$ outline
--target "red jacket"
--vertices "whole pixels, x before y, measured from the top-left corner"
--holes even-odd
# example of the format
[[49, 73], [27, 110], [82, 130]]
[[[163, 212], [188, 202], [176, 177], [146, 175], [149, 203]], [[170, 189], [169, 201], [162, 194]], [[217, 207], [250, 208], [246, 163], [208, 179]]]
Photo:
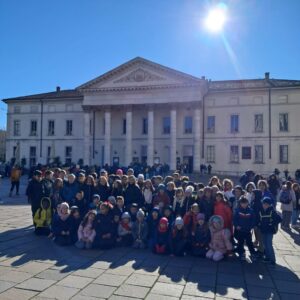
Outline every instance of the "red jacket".
[[224, 228], [226, 228], [230, 230], [232, 232], [233, 225], [232, 224], [233, 220], [232, 211], [228, 204], [224, 201], [221, 201], [217, 202], [216, 200], [214, 207], [214, 215], [217, 215], [222, 217], [224, 221]]

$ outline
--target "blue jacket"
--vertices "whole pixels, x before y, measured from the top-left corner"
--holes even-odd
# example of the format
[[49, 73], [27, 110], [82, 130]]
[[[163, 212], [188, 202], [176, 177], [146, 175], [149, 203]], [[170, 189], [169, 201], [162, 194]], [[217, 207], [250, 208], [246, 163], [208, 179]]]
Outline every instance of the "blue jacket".
[[75, 197], [77, 192], [78, 192], [78, 184], [75, 180], [75, 182], [71, 184], [68, 182], [64, 183], [64, 185], [61, 191], [61, 198], [70, 205], [72, 205], [72, 201]]
[[70, 233], [72, 226], [72, 221], [70, 216], [65, 220], [64, 221], [60, 218], [58, 214], [55, 214], [52, 221], [52, 231], [55, 236], [57, 236], [61, 235], [61, 232], [64, 231], [69, 231]]
[[274, 209], [271, 205], [267, 210], [262, 209], [259, 214], [259, 217], [258, 226], [263, 234], [273, 234], [277, 233], [278, 227], [278, 225], [282, 220], [280, 216]]
[[238, 206], [234, 212], [233, 223], [236, 228], [237, 226], [241, 227], [240, 231], [245, 232], [249, 232], [253, 229], [256, 224], [256, 220], [254, 211], [249, 207], [248, 207], [245, 209], [240, 206]]

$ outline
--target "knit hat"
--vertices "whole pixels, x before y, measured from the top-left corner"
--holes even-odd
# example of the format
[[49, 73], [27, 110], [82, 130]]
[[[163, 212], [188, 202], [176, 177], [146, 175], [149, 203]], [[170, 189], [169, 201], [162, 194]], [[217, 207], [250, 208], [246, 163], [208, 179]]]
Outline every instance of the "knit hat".
[[184, 221], [183, 220], [181, 217], [177, 217], [175, 221], [175, 226], [178, 225], [184, 225]]
[[42, 172], [39, 170], [35, 170], [37, 171], [34, 171], [33, 175], [36, 176], [42, 176]]
[[123, 175], [123, 170], [121, 169], [117, 169], [116, 171], [116, 175]]
[[121, 219], [125, 219], [128, 218], [126, 219], [131, 219], [131, 217], [129, 213], [128, 212], [124, 212], [121, 217]]
[[137, 218], [142, 218], [143, 217], [144, 219], [145, 215], [145, 214], [143, 210], [141, 209], [139, 209], [137, 213]]
[[134, 170], [131, 168], [130, 167], [127, 171], [127, 173], [130, 172], [134, 173]]
[[72, 214], [74, 211], [79, 211], [79, 210], [78, 206], [72, 206], [70, 209]]
[[205, 214], [201, 213], [198, 213], [197, 216], [197, 220], [205, 220]]
[[99, 201], [100, 199], [100, 195], [98, 194], [93, 194], [92, 198], [95, 199], [96, 197]]
[[272, 205], [273, 203], [272, 199], [269, 197], [264, 197], [262, 200], [262, 204], [267, 204]]
[[166, 190], [164, 183], [163, 185], [162, 183], [158, 185], [158, 192], [160, 190], [164, 190], [165, 192], [165, 188]]
[[144, 175], [142, 174], [138, 174], [138, 179], [143, 180], [144, 180]]
[[[164, 217], [160, 219], [158, 228], [160, 233], [165, 232], [168, 230], [168, 224], [169, 226], [168, 219], [165, 217]], [[166, 225], [164, 229], [161, 228], [160, 225], [164, 225], [162, 224]]]
[[190, 185], [188, 185], [185, 190], [186, 193], [193, 193], [194, 189], [194, 187]]
[[112, 205], [116, 205], [116, 198], [114, 196], [110, 196], [109, 195], [108, 200]]
[[160, 210], [159, 207], [155, 206], [154, 208], [153, 206], [152, 212], [157, 212], [159, 215]]

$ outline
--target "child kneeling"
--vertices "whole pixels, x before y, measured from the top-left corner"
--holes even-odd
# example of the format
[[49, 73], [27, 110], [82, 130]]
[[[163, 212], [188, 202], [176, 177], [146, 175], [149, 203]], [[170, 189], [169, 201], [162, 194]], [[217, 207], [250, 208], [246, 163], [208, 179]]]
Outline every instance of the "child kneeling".
[[133, 242], [132, 231], [132, 226], [131, 217], [129, 213], [128, 212], [124, 212], [121, 217], [121, 220], [119, 224], [118, 225], [118, 232], [117, 245], [126, 247], [131, 246]]
[[145, 215], [143, 210], [142, 209], [138, 209], [140, 210], [137, 213], [137, 220], [133, 223], [132, 232], [134, 241], [133, 248], [138, 248], [142, 249], [146, 248], [147, 243], [148, 229], [148, 225], [145, 220]]
[[88, 249], [92, 248], [92, 245], [96, 235], [95, 226], [96, 211], [92, 210], [91, 209], [85, 216], [79, 227], [78, 232], [78, 240], [75, 245], [76, 247], [80, 249], [84, 249], [84, 248]]
[[41, 203], [40, 207], [36, 212], [33, 219], [35, 228], [35, 234], [38, 235], [44, 235], [48, 236], [50, 233], [50, 226], [52, 218], [52, 214], [51, 203], [50, 199], [47, 197], [43, 197], [41, 201]]
[[209, 250], [206, 255], [206, 257], [215, 261], [219, 261], [223, 259], [226, 253], [233, 250], [232, 249], [232, 244], [230, 240], [231, 236], [231, 234], [229, 230], [228, 229], [224, 229], [224, 222], [222, 217], [220, 216], [215, 215], [210, 218], [209, 223], [209, 227], [211, 235], [211, 241], [209, 245]]

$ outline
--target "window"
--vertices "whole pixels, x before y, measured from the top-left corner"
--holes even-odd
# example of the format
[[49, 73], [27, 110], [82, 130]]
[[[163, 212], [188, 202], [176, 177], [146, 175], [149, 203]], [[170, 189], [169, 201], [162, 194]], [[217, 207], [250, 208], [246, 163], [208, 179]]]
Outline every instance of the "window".
[[279, 148], [279, 163], [288, 163], [288, 145], [280, 145]]
[[147, 118], [143, 118], [142, 134], [148, 134], [148, 119]]
[[215, 163], [215, 146], [209, 145], [207, 147], [207, 153], [206, 162], [209, 163]]
[[251, 159], [251, 147], [245, 146], [247, 147], [242, 147], [242, 159]]
[[14, 120], [14, 136], [20, 136], [20, 120]]
[[233, 163], [238, 163], [239, 161], [239, 146], [235, 145], [231, 145], [233, 146], [230, 146], [230, 162]]
[[279, 131], [283, 131], [284, 132], [288, 131], [288, 114], [286, 113], [281, 113], [283, 114], [279, 114]]
[[73, 124], [72, 120], [67, 120], [66, 123], [66, 135], [70, 136], [71, 134], [72, 136]]
[[258, 132], [263, 132], [263, 114], [255, 114], [254, 119], [255, 119], [254, 121], [255, 125], [253, 126], [255, 126], [255, 130], [253, 131]]
[[48, 134], [49, 136], [53, 136], [55, 133], [55, 125], [54, 120], [49, 120], [48, 123]]
[[31, 120], [30, 127], [30, 135], [32, 136], [36, 136], [37, 134], [37, 121], [35, 120]]
[[237, 133], [239, 130], [239, 116], [237, 115], [231, 115], [231, 133]]
[[215, 116], [208, 116], [207, 121], [207, 132], [212, 133], [216, 132], [215, 131]]
[[29, 163], [30, 167], [35, 166], [36, 164], [36, 148], [35, 146], [31, 146], [30, 148], [29, 159], [30, 159]]
[[71, 164], [72, 162], [72, 147], [70, 146], [66, 146], [65, 151], [65, 160], [66, 164]]
[[170, 132], [171, 122], [170, 117], [164, 117], [163, 120], [163, 134], [170, 134]]
[[47, 149], [47, 163], [48, 165], [51, 161], [51, 146], [48, 146]]
[[254, 162], [257, 163], [263, 163], [263, 145], [255, 145], [254, 148]]
[[185, 134], [189, 134], [192, 133], [193, 122], [193, 118], [190, 116], [186, 116], [184, 120], [184, 132]]
[[126, 119], [123, 119], [122, 128], [122, 132], [125, 136], [126, 132]]

